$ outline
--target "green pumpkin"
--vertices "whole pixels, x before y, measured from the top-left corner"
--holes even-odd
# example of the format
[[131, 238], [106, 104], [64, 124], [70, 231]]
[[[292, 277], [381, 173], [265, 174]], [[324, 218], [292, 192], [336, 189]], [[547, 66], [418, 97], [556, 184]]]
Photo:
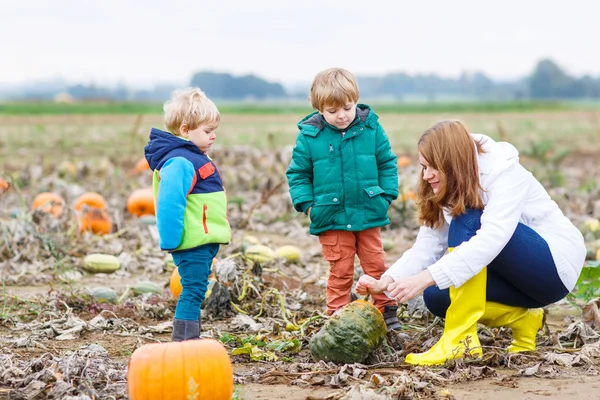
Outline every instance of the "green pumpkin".
[[95, 253], [96, 254], [90, 254], [84, 257], [83, 264], [83, 269], [91, 273], [110, 273], [114, 272], [120, 268], [120, 262], [118, 258], [112, 255]]
[[115, 290], [109, 287], [95, 287], [88, 290], [94, 299], [95, 298], [98, 302], [103, 303], [115, 303], [117, 300], [117, 294]]
[[362, 300], [357, 300], [336, 311], [333, 315], [325, 324], [318, 333], [311, 338], [309, 345], [312, 356], [317, 360], [329, 361], [340, 364], [360, 363], [366, 359], [369, 353], [378, 348], [386, 336], [387, 330], [383, 316], [379, 310], [369, 302]]
[[160, 294], [162, 291], [162, 287], [156, 283], [151, 281], [138, 281], [132, 288], [134, 295], [138, 295], [146, 293]]

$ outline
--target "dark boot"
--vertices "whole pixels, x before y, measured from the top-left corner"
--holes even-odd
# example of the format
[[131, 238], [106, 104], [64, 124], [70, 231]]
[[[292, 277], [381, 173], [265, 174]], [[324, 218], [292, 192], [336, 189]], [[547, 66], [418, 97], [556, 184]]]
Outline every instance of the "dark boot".
[[172, 341], [177, 342], [195, 339], [199, 339], [200, 331], [200, 321], [193, 321], [177, 319], [173, 319], [173, 324]]
[[388, 331], [401, 331], [402, 327], [397, 316], [397, 312], [398, 306], [385, 306], [384, 309], [383, 315]]

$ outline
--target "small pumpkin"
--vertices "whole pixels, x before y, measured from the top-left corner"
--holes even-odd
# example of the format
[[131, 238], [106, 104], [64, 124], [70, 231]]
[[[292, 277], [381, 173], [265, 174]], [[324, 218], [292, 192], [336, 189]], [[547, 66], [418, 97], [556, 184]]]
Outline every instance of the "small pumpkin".
[[107, 208], [107, 203], [103, 196], [95, 192], [87, 192], [79, 196], [75, 201], [74, 207], [77, 211], [81, 211], [84, 206], [85, 205], [89, 207], [103, 210]]
[[137, 161], [134, 167], [129, 172], [130, 175], [137, 175], [142, 173], [145, 171], [150, 170], [150, 167], [145, 157], [143, 157]]
[[44, 212], [51, 214], [55, 217], [59, 217], [63, 211], [65, 202], [61, 196], [55, 193], [49, 192], [44, 192], [37, 195], [34, 199], [32, 205], [33, 210], [39, 209]]
[[142, 189], [138, 189], [132, 192], [127, 201], [127, 209], [130, 213], [139, 217], [150, 215], [155, 215], [155, 210], [153, 188], [144, 188]]
[[176, 342], [145, 344], [134, 351], [128, 363], [127, 382], [128, 395], [131, 400], [150, 400], [165, 399], [182, 400], [191, 399], [214, 400], [230, 400], [233, 393], [233, 372], [230, 358], [224, 346], [214, 339], [201, 339]]
[[583, 229], [584, 231], [588, 231], [594, 233], [600, 230], [600, 221], [596, 218], [590, 218], [586, 220], [585, 220], [583, 224]]
[[0, 196], [10, 189], [11, 185], [11, 184], [3, 179], [0, 178]]
[[276, 258], [276, 253], [268, 247], [264, 245], [253, 245], [245, 248], [244, 254], [247, 258], [254, 261], [263, 262], [267, 262], [271, 261]]
[[391, 239], [387, 238], [382, 238], [382, 242], [383, 250], [386, 251], [392, 250], [395, 246], [395, 242]]
[[164, 258], [164, 266], [167, 271], [176, 268], [172, 255], [173, 254], [167, 253]]
[[319, 332], [310, 339], [309, 346], [312, 356], [316, 359], [342, 364], [359, 363], [364, 361], [370, 352], [376, 349], [386, 337], [387, 330], [383, 316], [379, 310], [369, 302], [362, 300], [357, 300], [336, 311], [333, 315], [324, 325]]
[[154, 282], [145, 280], [147, 281], [140, 281], [135, 284], [132, 288], [134, 294], [137, 295], [148, 293], [158, 294], [162, 292], [162, 290], [161, 286]]
[[97, 235], [102, 235], [109, 234], [112, 230], [112, 221], [105, 209], [87, 208], [81, 211], [78, 216], [79, 228], [79, 232], [82, 233], [86, 231], [90, 231]]
[[[178, 299], [182, 291], [181, 278], [178, 271], [178, 267], [175, 267], [171, 275], [169, 285], [172, 294], [174, 298]], [[214, 267], [217, 262], [218, 264], [218, 259], [214, 257], [212, 264], [213, 271], [209, 277], [209, 285], [206, 293], [204, 298], [209, 298], [212, 286], [216, 280], [216, 275], [214, 271]]]
[[114, 272], [120, 268], [120, 262], [118, 258], [112, 255], [98, 253], [94, 253], [88, 255], [84, 257], [83, 264], [83, 269], [91, 273], [110, 273]]
[[179, 274], [178, 269], [179, 268], [175, 267], [171, 275], [169, 287], [174, 298], [178, 299], [182, 291], [182, 286], [180, 280], [181, 278]]
[[156, 217], [153, 215], [146, 215], [142, 216], [137, 220], [141, 223], [145, 225], [156, 225]]
[[412, 161], [410, 157], [406, 156], [399, 156], [397, 159], [397, 167], [400, 169], [404, 168], [411, 164]]
[[416, 201], [416, 195], [414, 191], [413, 190], [409, 190], [405, 192], [402, 192], [401, 197], [401, 201], [406, 203], [407, 202], [410, 200], [411, 201]]
[[96, 287], [89, 289], [89, 291], [93, 298], [97, 300], [100, 303], [115, 303], [117, 300], [117, 294], [115, 290], [109, 287]]
[[277, 248], [275, 251], [277, 257], [286, 261], [292, 263], [300, 261], [301, 255], [300, 249], [295, 246], [291, 245], [287, 245]]
[[260, 240], [256, 237], [251, 235], [243, 235], [242, 240], [242, 252], [243, 252], [249, 247], [253, 245], [258, 245], [260, 244]]

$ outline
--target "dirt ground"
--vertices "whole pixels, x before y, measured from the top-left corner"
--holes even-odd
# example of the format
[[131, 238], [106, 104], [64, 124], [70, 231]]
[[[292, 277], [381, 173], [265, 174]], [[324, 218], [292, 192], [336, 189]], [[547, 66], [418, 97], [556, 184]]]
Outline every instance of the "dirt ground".
[[[94, 384], [94, 399], [126, 399], [126, 367], [131, 354], [143, 344], [170, 341], [170, 326], [176, 302], [167, 288], [171, 271], [157, 245], [156, 228], [142, 223], [126, 212], [126, 200], [132, 190], [149, 185], [152, 174], [128, 175], [146, 137], [146, 126], [160, 123], [158, 116], [144, 118], [142, 126], [135, 125], [135, 117], [38, 117], [22, 127], [19, 119], [0, 118], [7, 127], [0, 136], [0, 164], [16, 184], [3, 196], [0, 211], [0, 269], [2, 280], [0, 312], [0, 398], [66, 398], [44, 396], [58, 386], [51, 382], [36, 396], [18, 397], [28, 385], [26, 374], [69, 370], [72, 356], [82, 373], [70, 381], [73, 393], [80, 394]], [[369, 385], [376, 374], [386, 378], [375, 387], [379, 393], [397, 384], [408, 392], [402, 399], [600, 399], [598, 373], [600, 354], [600, 311], [597, 321], [582, 318], [582, 308], [588, 300], [576, 305], [566, 302], [548, 308], [548, 332], [539, 335], [538, 351], [510, 366], [502, 350], [511, 341], [507, 330], [480, 331], [485, 351], [494, 357], [476, 363], [429, 369], [409, 368], [403, 362], [404, 353], [427, 348], [440, 336], [443, 324], [426, 313], [417, 317], [405, 310], [402, 319], [406, 329], [405, 341], [378, 348], [380, 354], [353, 373], [342, 375], [345, 367], [313, 362], [307, 343], [325, 320], [310, 320], [323, 311], [328, 265], [322, 258], [318, 239], [307, 232], [307, 219], [292, 208], [284, 181], [290, 145], [297, 132], [290, 116], [249, 116], [223, 121], [223, 144], [245, 135], [248, 144], [260, 138], [264, 144], [258, 148], [222, 146], [214, 155], [228, 185], [229, 219], [235, 236], [229, 246], [223, 246], [218, 258], [237, 257], [237, 281], [229, 281], [230, 295], [252, 321], [261, 324], [260, 330], [233, 326], [232, 320], [242, 315], [239, 311], [203, 322], [202, 333], [219, 340], [224, 332], [233, 340], [224, 342], [233, 363], [236, 399], [381, 400]], [[600, 216], [600, 186], [597, 139], [573, 152], [560, 163], [553, 158], [565, 141], [585, 141], [600, 132], [588, 113], [526, 114], [501, 115], [503, 127], [527, 149], [529, 141], [551, 133], [559, 137], [556, 147], [541, 155], [524, 155], [523, 163], [531, 166], [544, 182], [561, 183], [549, 190], [563, 211], [579, 228], [590, 215]], [[106, 196], [114, 230], [105, 238], [75, 234], [74, 211], [70, 208], [56, 221], [29, 210], [36, 193], [51, 190], [61, 194], [69, 207], [80, 193], [93, 190]], [[391, 212], [392, 225], [383, 230], [382, 237], [392, 245], [386, 252], [388, 266], [394, 263], [413, 242], [417, 229], [411, 213], [413, 203], [403, 200], [394, 202]], [[296, 245], [303, 253], [300, 264], [273, 261], [260, 267], [240, 256], [243, 252], [243, 235], [251, 235], [272, 249], [285, 245]], [[130, 296], [122, 303], [106, 305], [82, 297], [82, 288], [109, 286], [120, 295], [139, 280], [152, 280], [165, 289], [152, 297]], [[389, 134], [412, 144], [405, 148], [398, 139], [398, 153], [414, 154], [414, 134], [436, 115], [395, 115], [387, 117]], [[300, 351], [278, 351], [274, 359], [254, 358], [246, 353], [232, 355], [249, 335], [271, 341], [295, 340]], [[126, 265], [113, 274], [89, 274], [82, 270], [83, 255], [98, 252], [122, 257]], [[473, 125], [481, 132], [501, 131], [497, 116], [472, 115]], [[399, 171], [403, 190], [413, 189], [419, 172], [416, 163]], [[68, 316], [84, 327], [69, 339], [58, 338], [71, 328]], [[285, 332], [287, 317], [299, 325], [307, 320], [306, 331]], [[274, 151], [262, 149], [270, 132], [279, 132]], [[107, 356], [78, 356], [97, 343]], [[65, 271], [80, 272], [78, 280], [68, 284], [63, 281]], [[89, 323], [99, 315], [112, 320], [98, 329]], [[576, 360], [583, 345], [592, 347], [590, 358]], [[345, 396], [354, 389], [370, 391], [370, 396]], [[93, 375], [83, 376], [89, 363], [98, 362]], [[62, 170], [57, 163], [70, 158], [75, 161]], [[540, 365], [540, 373], [523, 373]], [[520, 137], [520, 132], [531, 130], [531, 135]], [[600, 239], [587, 234], [586, 241]], [[103, 374], [109, 367], [114, 375]], [[123, 161], [119, 151], [128, 157]]]
[[[600, 396], [600, 383], [597, 376], [575, 376], [571, 378], [552, 379], [528, 378], [518, 378], [510, 383], [515, 386], [507, 387], [495, 382], [481, 381], [453, 384], [439, 391], [439, 396], [452, 395], [457, 400], [503, 400], [507, 399], [518, 400], [572, 400], [597, 400]], [[335, 391], [332, 389], [320, 388], [316, 389], [295, 387], [287, 385], [271, 385], [267, 386], [255, 384], [248, 384], [241, 387], [240, 394], [242, 399], [278, 400], [283, 399], [289, 400], [326, 399], [328, 395]]]

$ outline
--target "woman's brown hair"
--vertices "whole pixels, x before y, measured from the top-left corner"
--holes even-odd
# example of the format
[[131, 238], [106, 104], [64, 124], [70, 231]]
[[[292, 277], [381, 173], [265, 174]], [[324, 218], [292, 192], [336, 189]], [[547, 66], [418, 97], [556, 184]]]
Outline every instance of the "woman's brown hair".
[[423, 133], [418, 143], [418, 151], [434, 170], [439, 172], [440, 183], [438, 194], [434, 193], [430, 184], [424, 180], [422, 171], [418, 189], [417, 204], [419, 222], [432, 228], [437, 228], [443, 225], [443, 208], [445, 207], [453, 217], [463, 214], [468, 209], [483, 209], [483, 201], [480, 194], [481, 187], [479, 181], [477, 157], [476, 151], [480, 154], [484, 152], [480, 143], [475, 141], [471, 136], [467, 128], [461, 121], [449, 120], [437, 123]]

